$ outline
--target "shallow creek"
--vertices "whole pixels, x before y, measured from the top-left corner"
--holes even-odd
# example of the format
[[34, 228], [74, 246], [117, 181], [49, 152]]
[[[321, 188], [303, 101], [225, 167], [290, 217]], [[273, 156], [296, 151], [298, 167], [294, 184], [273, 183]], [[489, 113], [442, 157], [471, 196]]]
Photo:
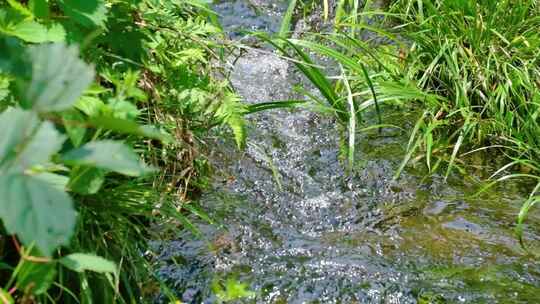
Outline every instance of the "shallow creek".
[[[396, 182], [392, 178], [404, 155], [408, 133], [391, 130], [361, 135], [358, 143], [356, 173], [350, 178], [339, 159], [339, 132], [332, 118], [304, 109], [280, 110], [261, 113], [250, 117], [248, 146], [245, 151], [238, 151], [232, 142], [217, 139], [212, 144], [216, 152], [210, 157], [217, 170], [213, 189], [201, 197], [202, 206], [216, 222], [212, 225], [196, 219], [203, 236], [198, 238], [187, 232], [180, 234], [177, 241], [155, 242], [161, 267], [160, 276], [174, 285], [181, 300], [187, 303], [215, 303], [219, 301], [212, 288], [218, 282], [236, 281], [255, 293], [253, 297], [238, 301], [248, 303], [539, 303], [540, 269], [536, 259], [523, 253], [513, 234], [515, 218], [526, 191], [519, 183], [508, 183], [479, 197], [471, 197], [480, 187], [472, 178], [453, 177], [446, 182], [438, 176], [426, 179], [424, 170], [409, 168]], [[305, 84], [291, 63], [267, 51], [249, 51], [236, 61], [231, 80], [241, 96], [249, 103], [302, 98], [291, 89], [297, 84]], [[224, 26], [236, 38], [240, 29], [276, 31], [287, 4], [273, 0], [223, 1], [215, 6]], [[410, 129], [416, 114], [386, 108], [384, 120]], [[540, 242], [540, 230], [532, 224], [527, 229], [529, 242]], [[539, 223], [540, 217], [537, 212], [532, 214], [529, 223]]]

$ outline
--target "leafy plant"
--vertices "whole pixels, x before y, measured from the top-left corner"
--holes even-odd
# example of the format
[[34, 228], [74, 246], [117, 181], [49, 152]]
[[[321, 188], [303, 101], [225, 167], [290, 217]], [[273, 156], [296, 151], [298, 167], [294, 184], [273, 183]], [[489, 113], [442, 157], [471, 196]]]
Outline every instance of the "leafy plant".
[[[146, 240], [157, 235], [148, 225], [158, 219], [166, 227], [180, 224], [193, 229], [183, 210], [208, 218], [198, 208], [182, 206], [205, 182], [209, 167], [199, 153], [199, 140], [212, 127], [225, 124], [231, 127], [239, 146], [244, 145], [245, 135], [242, 116], [254, 109], [243, 106], [225, 81], [214, 79], [215, 71], [207, 64], [212, 60], [219, 60], [219, 46], [214, 40], [221, 32], [215, 16], [204, 3], [197, 1], [32, 0], [27, 2], [9, 1], [0, 4], [0, 126], [6, 129], [6, 135], [0, 141], [0, 240], [12, 234], [12, 241], [0, 249], [1, 299], [7, 301], [37, 299], [41, 302], [130, 302], [153, 296], [157, 291], [147, 290], [141, 286], [164, 286], [155, 278], [150, 263], [139, 253], [148, 247]], [[144, 177], [159, 167], [160, 174]]]

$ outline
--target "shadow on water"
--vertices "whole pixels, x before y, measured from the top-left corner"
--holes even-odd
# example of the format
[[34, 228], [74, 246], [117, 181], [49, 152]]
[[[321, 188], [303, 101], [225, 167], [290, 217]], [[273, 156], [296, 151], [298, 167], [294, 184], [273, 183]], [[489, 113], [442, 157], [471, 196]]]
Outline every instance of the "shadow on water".
[[[204, 239], [197, 239], [187, 233], [179, 236], [178, 240], [156, 243], [162, 277], [174, 284], [181, 299], [188, 303], [217, 303], [222, 293], [250, 295], [245, 290], [254, 291], [254, 296], [239, 301], [253, 303], [534, 303], [540, 290], [540, 268], [535, 259], [524, 254], [512, 233], [524, 191], [519, 183], [509, 183], [479, 197], [471, 197], [480, 187], [473, 180], [454, 177], [447, 182], [436, 176], [424, 181], [425, 172], [421, 169], [408, 169], [398, 181], [391, 179], [402, 159], [408, 135], [391, 129], [362, 135], [359, 141], [356, 174], [351, 178], [346, 177], [339, 159], [339, 133], [333, 120], [304, 109], [290, 111], [279, 110], [262, 113], [250, 118], [249, 143], [245, 151], [237, 151], [232, 142], [215, 139], [216, 152], [211, 158], [218, 170], [213, 191], [206, 193], [201, 200], [203, 206], [218, 223], [214, 225], [199, 223]], [[303, 81], [288, 62], [268, 53], [249, 52], [237, 61], [231, 77], [233, 84], [246, 101], [253, 102], [299, 98], [290, 88]], [[225, 1], [215, 6], [225, 26], [235, 31], [240, 28], [273, 30], [277, 28], [284, 6], [281, 1], [252, 1], [248, 3], [244, 1]], [[384, 119], [409, 129], [417, 114], [392, 111], [388, 108]], [[534, 227], [528, 227], [530, 241], [540, 241], [540, 231]], [[530, 222], [539, 221], [540, 214], [532, 213]]]

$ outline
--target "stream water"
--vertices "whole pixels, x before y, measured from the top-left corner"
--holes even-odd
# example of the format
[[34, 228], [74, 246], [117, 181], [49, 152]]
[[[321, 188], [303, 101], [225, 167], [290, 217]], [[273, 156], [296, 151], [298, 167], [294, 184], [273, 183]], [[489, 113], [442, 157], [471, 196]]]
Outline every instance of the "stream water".
[[[246, 151], [238, 151], [231, 141], [216, 139], [212, 144], [215, 152], [210, 158], [217, 169], [213, 189], [202, 196], [201, 205], [217, 223], [196, 222], [203, 236], [198, 238], [187, 232], [181, 233], [175, 241], [155, 242], [155, 250], [159, 252], [160, 276], [174, 285], [181, 300], [187, 303], [217, 303], [220, 288], [231, 294], [244, 288], [253, 292], [252, 296], [237, 301], [248, 303], [537, 303], [540, 290], [540, 268], [537, 260], [523, 253], [513, 233], [514, 221], [526, 190], [518, 183], [507, 183], [479, 197], [472, 197], [479, 187], [473, 178], [452, 177], [448, 182], [437, 176], [425, 180], [423, 169], [407, 169], [398, 181], [391, 179], [403, 157], [409, 134], [393, 130], [364, 134], [359, 139], [357, 150], [357, 173], [349, 177], [339, 159], [339, 131], [333, 118], [304, 109], [279, 110], [260, 113], [249, 118], [249, 137]], [[292, 88], [297, 84], [307, 85], [289, 62], [269, 52], [252, 50], [236, 61], [231, 76], [232, 83], [247, 103], [301, 98]], [[238, 39], [240, 29], [276, 31], [287, 4], [277, 0], [222, 1], [214, 7], [221, 16], [223, 25]], [[409, 129], [417, 114], [386, 108], [384, 119]], [[529, 242], [540, 241], [540, 230], [533, 225], [527, 228]], [[532, 213], [529, 223], [540, 221], [539, 213]]]

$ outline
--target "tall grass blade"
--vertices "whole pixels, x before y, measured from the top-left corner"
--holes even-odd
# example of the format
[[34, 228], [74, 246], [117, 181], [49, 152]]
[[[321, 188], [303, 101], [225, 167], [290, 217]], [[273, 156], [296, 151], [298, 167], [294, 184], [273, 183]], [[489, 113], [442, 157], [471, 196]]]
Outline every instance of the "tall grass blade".
[[281, 23], [279, 32], [278, 33], [279, 37], [287, 38], [289, 34], [291, 28], [291, 24], [294, 12], [294, 11], [296, 7], [297, 0], [291, 0], [287, 9], [284, 15]]
[[347, 92], [347, 100], [349, 107], [349, 121], [348, 132], [349, 136], [348, 145], [348, 166], [349, 174], [352, 174], [354, 167], [355, 140], [356, 128], [356, 113], [354, 101], [348, 78], [344, 71], [343, 66], [339, 65], [341, 69], [343, 78], [343, 82]]
[[378, 124], [382, 124], [382, 116], [381, 112], [377, 98], [377, 94], [374, 87], [368, 72], [364, 64], [360, 63], [364, 76], [369, 87], [371, 91], [375, 106], [378, 119]]

